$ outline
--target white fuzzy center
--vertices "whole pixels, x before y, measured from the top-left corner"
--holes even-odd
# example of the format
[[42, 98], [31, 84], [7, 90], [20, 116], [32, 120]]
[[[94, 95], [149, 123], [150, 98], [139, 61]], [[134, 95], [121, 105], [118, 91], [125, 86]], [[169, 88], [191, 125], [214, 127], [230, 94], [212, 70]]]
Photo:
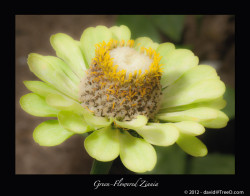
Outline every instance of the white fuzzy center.
[[126, 70], [126, 75], [128, 78], [129, 73], [135, 74], [133, 73], [137, 70], [138, 72], [140, 69], [142, 74], [145, 73], [145, 70], [149, 70], [150, 65], [152, 64], [153, 60], [151, 59], [147, 56], [139, 52], [132, 48], [128, 47], [118, 47], [110, 51], [110, 57], [113, 58], [113, 66], [118, 65], [117, 71]]

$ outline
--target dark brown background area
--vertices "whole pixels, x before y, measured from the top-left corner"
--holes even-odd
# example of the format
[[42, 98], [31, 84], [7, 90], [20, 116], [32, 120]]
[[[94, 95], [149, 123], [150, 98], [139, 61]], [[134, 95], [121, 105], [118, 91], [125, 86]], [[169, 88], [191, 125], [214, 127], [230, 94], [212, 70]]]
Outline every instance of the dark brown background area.
[[[15, 119], [16, 117], [15, 140], [16, 166], [15, 170], [16, 174], [89, 174], [92, 162], [92, 159], [86, 152], [83, 145], [83, 138], [76, 135], [67, 140], [61, 145], [54, 147], [41, 147], [34, 142], [32, 135], [34, 128], [39, 124], [49, 118], [33, 117], [22, 110], [19, 104], [20, 97], [30, 92], [24, 86], [23, 81], [28, 80], [38, 80], [36, 76], [30, 72], [27, 63], [27, 55], [32, 52], [39, 53], [43, 55], [56, 55], [50, 44], [49, 40], [51, 35], [60, 32], [68, 34], [75, 39], [79, 40], [83, 30], [90, 26], [103, 25], [110, 27], [114, 25], [117, 16], [113, 15], [16, 15], [16, 50], [15, 81], [16, 91], [15, 104], [16, 108]], [[199, 56], [200, 61], [209, 61], [219, 65], [217, 68], [219, 74], [224, 82], [233, 87], [235, 86], [235, 52], [234, 35], [235, 33], [233, 16], [214, 15], [212, 16], [205, 16], [203, 21], [200, 25], [195, 22], [194, 16], [187, 16], [183, 36], [183, 44], [192, 44], [195, 55]], [[112, 171], [115, 173], [119, 173], [119, 171]]]

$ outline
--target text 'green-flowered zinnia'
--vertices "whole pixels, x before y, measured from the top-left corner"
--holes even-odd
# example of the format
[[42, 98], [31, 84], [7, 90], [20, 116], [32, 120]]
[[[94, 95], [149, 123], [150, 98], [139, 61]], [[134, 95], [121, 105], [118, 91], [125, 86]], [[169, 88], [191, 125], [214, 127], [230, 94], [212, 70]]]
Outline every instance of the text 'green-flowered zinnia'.
[[89, 27], [83, 33], [79, 42], [65, 34], [59, 33], [51, 36], [50, 42], [58, 57], [41, 55], [33, 53], [28, 56], [28, 64], [30, 69], [41, 81], [24, 81], [25, 86], [32, 92], [21, 97], [20, 102], [22, 108], [31, 115], [42, 117], [57, 117], [57, 120], [49, 120], [42, 123], [35, 128], [33, 135], [35, 141], [42, 146], [54, 146], [60, 144], [73, 135], [89, 132], [84, 142], [84, 146], [89, 155], [99, 161], [106, 162], [114, 160], [119, 156], [125, 167], [132, 171], [140, 173], [152, 170], [155, 166], [157, 158], [153, 145], [164, 146], [170, 146], [176, 142], [185, 152], [193, 156], [206, 156], [207, 148], [196, 136], [203, 134], [206, 128], [221, 128], [226, 126], [229, 119], [220, 109], [224, 108], [226, 103], [223, 97], [225, 86], [213, 67], [206, 65], [198, 65], [198, 58], [188, 49], [176, 49], [172, 43], [157, 44], [147, 37], [140, 37], [134, 40], [130, 39], [131, 33], [128, 27], [122, 25], [109, 28], [103, 26]]

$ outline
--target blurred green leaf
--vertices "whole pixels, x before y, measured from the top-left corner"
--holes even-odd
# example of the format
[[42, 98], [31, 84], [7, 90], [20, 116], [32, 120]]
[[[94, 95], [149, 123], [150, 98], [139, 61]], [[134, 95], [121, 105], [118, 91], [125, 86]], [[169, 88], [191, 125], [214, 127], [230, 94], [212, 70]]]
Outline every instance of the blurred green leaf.
[[227, 86], [226, 87], [226, 91], [224, 95], [224, 99], [226, 100], [227, 104], [225, 108], [223, 109], [221, 110], [226, 113], [229, 118], [232, 119], [235, 117], [235, 89], [231, 87]]
[[197, 20], [201, 20], [204, 16], [205, 15], [195, 15], [195, 16]]
[[198, 158], [192, 157], [190, 161], [190, 170], [189, 174], [235, 174], [235, 159], [234, 155], [228, 154], [219, 154], [215, 153], [213, 154], [208, 154], [207, 156]]
[[186, 158], [187, 157], [186, 153], [181, 150], [176, 144], [173, 145], [168, 147], [164, 147], [154, 146], [155, 149], [157, 153], [157, 163], [155, 167], [152, 171], [145, 173], [146, 174], [184, 174], [185, 170]]
[[200, 27], [201, 24], [204, 17], [204, 15], [195, 15], [196, 21], [198, 26]]
[[185, 49], [192, 50], [193, 49], [193, 45], [175, 45], [176, 49]]
[[184, 26], [185, 16], [186, 15], [152, 15], [150, 17], [155, 25], [164, 33], [171, 39], [176, 42], [180, 42]]
[[161, 42], [160, 34], [159, 33], [156, 28], [151, 22], [148, 18], [148, 16], [142, 15], [118, 15], [116, 23], [116, 25], [125, 25], [129, 27], [131, 31], [131, 39], [135, 39], [139, 37], [143, 37], [144, 36], [149, 37], [155, 42]]
[[197, 26], [197, 30], [198, 36], [200, 34], [202, 22], [204, 17], [204, 15], [195, 15]]

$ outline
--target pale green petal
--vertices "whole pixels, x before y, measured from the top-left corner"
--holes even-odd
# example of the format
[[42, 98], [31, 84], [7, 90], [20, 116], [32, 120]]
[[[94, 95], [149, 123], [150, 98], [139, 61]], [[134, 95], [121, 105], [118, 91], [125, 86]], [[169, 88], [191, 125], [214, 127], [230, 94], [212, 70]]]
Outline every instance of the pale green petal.
[[161, 113], [174, 112], [186, 110], [199, 107], [207, 107], [220, 110], [221, 109], [223, 109], [226, 105], [227, 104], [223, 97], [220, 97], [216, 99], [211, 101], [199, 102], [186, 105], [179, 106], [173, 107], [168, 108], [160, 109], [158, 113]]
[[86, 70], [86, 66], [84, 61], [80, 47], [76, 44], [74, 39], [71, 37], [67, 35], [62, 33], [57, 33], [59, 34], [52, 35], [50, 39], [51, 44], [54, 49], [56, 52], [57, 56], [61, 58], [69, 65], [71, 69], [74, 73], [76, 75], [81, 79], [84, 75], [84, 71]]
[[113, 26], [110, 28], [109, 29], [111, 30], [113, 39], [120, 41], [123, 40], [126, 42], [129, 40], [130, 40], [131, 34], [130, 30], [127, 26], [123, 25], [119, 26]]
[[[175, 45], [169, 42], [167, 42], [165, 43], [159, 44], [156, 50], [157, 53], [159, 53], [159, 55], [163, 58], [171, 52], [175, 50]], [[163, 63], [162, 60], [161, 63]]]
[[162, 56], [161, 62], [163, 71], [161, 79], [162, 88], [164, 88], [168, 86], [174, 82], [180, 77], [187, 71], [192, 68], [198, 65], [199, 60], [197, 56], [194, 55], [190, 50], [184, 49], [176, 49], [174, 50], [173, 46], [169, 45], [169, 48], [165, 55]]
[[166, 55], [175, 50], [175, 45], [169, 42], [164, 42], [166, 43], [159, 44], [156, 50], [156, 52], [160, 54], [161, 57], [162, 55], [162, 57]]
[[177, 128], [169, 123], [149, 123], [149, 125], [144, 126], [140, 128], [136, 129], [136, 133], [137, 132], [148, 142], [154, 145], [163, 146], [168, 146], [174, 144], [178, 138], [179, 134], [179, 132]]
[[72, 111], [81, 114], [85, 113], [87, 111], [79, 103], [63, 95], [57, 94], [50, 94], [46, 97], [46, 101], [48, 105], [57, 109], [65, 111]]
[[106, 43], [110, 41], [112, 37], [112, 32], [107, 27], [103, 26], [97, 26], [94, 28], [95, 27], [90, 27], [85, 30], [84, 31], [82, 35], [80, 40], [81, 44], [81, 48], [84, 54], [85, 58], [87, 62], [87, 67], [89, 67], [91, 63], [92, 58], [94, 58], [95, 54], [95, 44], [105, 41]]
[[151, 144], [140, 138], [138, 138], [131, 136], [127, 131], [123, 131], [125, 132], [119, 134], [120, 144], [120, 156], [121, 160], [125, 167], [134, 172], [140, 173], [148, 171], [150, 171], [155, 167], [157, 160], [157, 156], [155, 150]]
[[75, 99], [78, 99], [78, 87], [76, 83], [70, 78], [68, 72], [67, 74], [65, 73], [66, 69], [65, 70], [66, 65], [63, 63], [57, 63], [51, 62], [52, 58], [43, 56], [38, 54], [33, 53], [29, 55], [28, 60], [28, 64], [30, 69], [37, 77], [45, 82], [50, 84], [58, 90], [66, 95]]
[[181, 133], [193, 136], [195, 136], [203, 134], [205, 132], [205, 128], [199, 123], [191, 121], [181, 121], [183, 122], [173, 123], [173, 125], [177, 127]]
[[30, 93], [25, 95], [20, 98], [20, 105], [24, 111], [34, 116], [43, 117], [56, 117], [59, 111], [59, 110], [56, 109], [49, 106], [46, 102], [44, 98], [34, 93]]
[[197, 157], [201, 157], [206, 156], [208, 151], [207, 150], [206, 146], [200, 140], [194, 136], [192, 136], [184, 134], [180, 134], [179, 139], [178, 137], [177, 143], [182, 149], [182, 150], [191, 155]]
[[[150, 38], [146, 37], [140, 37], [136, 39], [134, 45], [136, 50], [139, 51], [140, 51], [140, 48], [143, 47], [144, 47], [148, 49], [148, 48], [152, 48], [152, 49], [156, 50], [159, 45], [158, 43], [152, 41]], [[137, 45], [138, 44], [140, 45]]]
[[211, 120], [217, 118], [218, 114], [216, 109], [209, 108], [205, 107], [198, 107], [200, 108], [195, 108], [183, 111], [167, 113], [156, 114], [156, 118], [160, 120], [173, 122], [186, 121], [192, 121], [199, 122], [207, 120]]
[[33, 92], [43, 97], [45, 97], [50, 94], [62, 94], [53, 87], [46, 83], [39, 81], [24, 81], [24, 83], [27, 88], [28, 89]]
[[182, 76], [182, 80], [188, 80], [189, 85], [190, 84], [193, 84], [200, 81], [207, 79], [215, 79], [219, 78], [216, 71], [212, 66], [206, 65], [200, 65], [193, 68], [188, 71]]
[[191, 69], [184, 74], [174, 83], [167, 88], [163, 90], [163, 101], [161, 105], [161, 109], [179, 106], [199, 102], [211, 101], [220, 98], [224, 94], [225, 90], [225, 84], [221, 81], [217, 75], [215, 70], [210, 66], [201, 65]]
[[99, 161], [108, 162], [106, 161], [111, 161], [118, 157], [119, 156], [120, 148], [118, 134], [119, 130], [118, 129], [114, 129], [110, 127], [106, 127], [95, 131], [86, 138], [84, 142], [84, 146], [89, 155]]
[[78, 86], [80, 82], [80, 78], [78, 78], [78, 77], [72, 70], [69, 66], [68, 64], [67, 64], [61, 59], [57, 57], [51, 56], [46, 56], [45, 59], [47, 59], [50, 63], [59, 68], [61, 68], [61, 69], [68, 78], [70, 78], [70, 80], [76, 85], [74, 86]]
[[58, 118], [59, 122], [63, 128], [68, 129], [66, 130], [72, 131], [76, 133], [81, 134], [86, 132], [91, 131], [91, 129], [87, 123], [85, 121], [83, 115], [78, 114], [70, 111], [62, 111], [58, 113]]
[[42, 123], [36, 127], [33, 133], [33, 137], [36, 143], [37, 142], [39, 145], [44, 146], [55, 146], [60, 144], [73, 135], [74, 135], [74, 133], [65, 129], [61, 127], [57, 120], [49, 120]]
[[207, 107], [198, 107], [196, 108], [195, 108], [183, 111], [164, 113], [160, 113], [156, 115], [156, 118], [163, 121], [171, 122], [190, 121], [198, 122], [204, 126], [208, 128], [222, 128], [226, 126], [229, 120], [229, 119], [226, 114], [217, 109], [215, 109]]
[[86, 60], [84, 56], [84, 54], [81, 47], [81, 43], [79, 39], [79, 42], [78, 40], [74, 40], [75, 44], [80, 48], [82, 56], [83, 56], [85, 64], [86, 69], [90, 68], [89, 67], [87, 64]]
[[[163, 95], [163, 102], [160, 107], [162, 108], [160, 109], [166, 108], [184, 105], [199, 102], [211, 101], [220, 97], [224, 94], [225, 90], [225, 85], [221, 80], [217, 79], [208, 79], [210, 80], [205, 80], [194, 84], [189, 86], [184, 89], [180, 89], [179, 92], [173, 92], [173, 94], [171, 94], [171, 90], [166, 92], [168, 93]], [[170, 87], [174, 86], [175, 85], [171, 85]]]
[[139, 115], [136, 117], [137, 118], [130, 121], [119, 121], [115, 119], [115, 123], [119, 126], [125, 128], [135, 130], [138, 128], [142, 127], [146, 125], [148, 121], [147, 117], [146, 117], [142, 115]]
[[91, 127], [95, 129], [97, 129], [105, 127], [110, 126], [113, 121], [113, 119], [111, 118], [109, 119], [105, 117], [100, 117], [96, 116], [93, 114], [89, 112], [85, 112], [84, 114], [84, 118], [87, 124]]
[[222, 128], [226, 126], [229, 120], [228, 116], [223, 112], [218, 110], [217, 113], [218, 114], [217, 118], [213, 119], [214, 120], [209, 120], [200, 122], [202, 125], [208, 128]]

